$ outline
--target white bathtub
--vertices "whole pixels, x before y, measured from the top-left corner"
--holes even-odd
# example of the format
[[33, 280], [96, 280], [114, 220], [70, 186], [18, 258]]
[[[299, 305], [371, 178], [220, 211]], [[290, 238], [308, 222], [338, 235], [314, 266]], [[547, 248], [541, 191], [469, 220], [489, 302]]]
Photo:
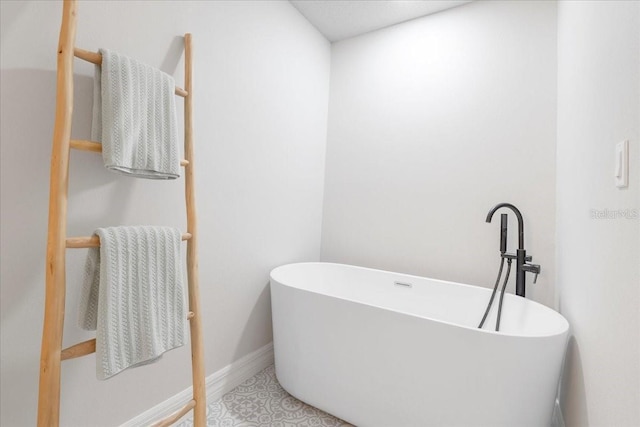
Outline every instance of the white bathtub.
[[[538, 303], [509, 294], [505, 295], [500, 332], [476, 329], [491, 294], [489, 289], [365, 268], [330, 263], [301, 263], [282, 266], [271, 271], [271, 285], [276, 373], [281, 385], [291, 394], [299, 399], [358, 426], [405, 427], [439, 426], [542, 427], [550, 424], [569, 328], [567, 321], [560, 314]], [[494, 330], [496, 308], [484, 326]]]

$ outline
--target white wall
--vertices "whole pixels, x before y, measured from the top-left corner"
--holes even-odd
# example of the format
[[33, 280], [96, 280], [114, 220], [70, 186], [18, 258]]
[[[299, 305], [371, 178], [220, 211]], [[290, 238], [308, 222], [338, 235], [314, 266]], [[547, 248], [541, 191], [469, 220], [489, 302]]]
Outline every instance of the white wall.
[[[573, 336], [570, 342], [563, 381], [562, 406], [567, 426], [639, 426], [640, 421], [640, 227], [637, 213], [640, 206], [640, 3], [632, 1], [561, 1], [558, 7], [558, 113], [557, 174], [557, 261], [561, 311], [571, 324]], [[614, 187], [614, 145], [624, 139], [630, 140], [630, 185], [626, 190]], [[627, 212], [632, 219], [593, 219], [591, 209]]]
[[[198, 207], [200, 232], [200, 277], [208, 375], [271, 341], [270, 301], [267, 287], [269, 269], [286, 262], [319, 259], [330, 52], [330, 44], [286, 1], [226, 2], [153, 2], [81, 1], [76, 46], [92, 50], [108, 46], [172, 73], [180, 86], [183, 82], [182, 33], [194, 33], [194, 118]], [[60, 1], [1, 2], [1, 196], [2, 234], [1, 293], [1, 425], [14, 427], [35, 425], [40, 344], [43, 312], [49, 161], [54, 112], [56, 49], [62, 6]], [[63, 364], [62, 426], [117, 425], [190, 386], [189, 346], [166, 354], [162, 363], [128, 371], [102, 383], [95, 380], [94, 355]], [[125, 224], [161, 224], [185, 227], [183, 180], [169, 183], [134, 180], [106, 172], [96, 154], [75, 151], [71, 156], [69, 220], [69, 235], [89, 235], [98, 226]], [[68, 251], [68, 291], [64, 346], [92, 337], [75, 326], [77, 296], [85, 250]], [[93, 67], [76, 60], [76, 115], [73, 137], [89, 138]]]
[[[333, 44], [332, 49], [331, 84], [322, 244], [322, 259], [391, 270], [492, 287], [499, 263], [499, 214], [491, 225], [484, 223], [488, 209], [500, 202], [512, 202], [521, 209], [525, 220], [525, 248], [544, 269], [536, 285], [529, 285], [527, 296], [553, 306], [554, 286], [556, 91], [556, 2], [491, 2], [474, 3]], [[511, 250], [516, 249], [516, 224], [514, 215], [510, 215]]]

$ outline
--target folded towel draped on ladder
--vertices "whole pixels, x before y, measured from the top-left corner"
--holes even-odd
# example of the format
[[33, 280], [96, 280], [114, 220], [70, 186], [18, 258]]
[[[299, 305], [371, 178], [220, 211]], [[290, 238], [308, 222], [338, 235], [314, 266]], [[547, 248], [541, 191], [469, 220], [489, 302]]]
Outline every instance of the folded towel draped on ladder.
[[98, 228], [96, 232], [100, 240], [100, 247], [89, 249], [80, 301], [79, 322], [83, 329], [96, 330], [96, 369], [98, 379], [106, 379], [129, 367], [154, 362], [165, 352], [183, 345], [186, 318], [180, 250], [181, 234], [180, 230], [168, 227], [140, 226]]
[[177, 123], [174, 79], [164, 72], [112, 51], [100, 49], [102, 56], [102, 66], [96, 66], [94, 88], [92, 139], [103, 143], [102, 152], [105, 167], [112, 171], [143, 178], [158, 179], [174, 179], [180, 176], [180, 162], [178, 146]]

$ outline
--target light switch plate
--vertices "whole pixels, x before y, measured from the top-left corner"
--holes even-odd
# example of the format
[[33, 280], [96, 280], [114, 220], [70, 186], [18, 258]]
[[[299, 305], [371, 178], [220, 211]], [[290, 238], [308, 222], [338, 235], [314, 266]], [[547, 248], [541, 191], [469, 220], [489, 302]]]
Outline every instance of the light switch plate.
[[628, 186], [628, 179], [629, 173], [628, 169], [629, 163], [629, 142], [626, 140], [616, 144], [615, 151], [615, 167], [614, 171], [616, 187], [623, 188]]

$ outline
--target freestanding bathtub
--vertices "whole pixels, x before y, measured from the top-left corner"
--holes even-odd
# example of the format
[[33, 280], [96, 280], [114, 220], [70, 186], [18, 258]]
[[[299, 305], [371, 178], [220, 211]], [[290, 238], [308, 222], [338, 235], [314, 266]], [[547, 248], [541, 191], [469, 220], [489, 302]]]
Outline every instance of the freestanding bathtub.
[[569, 323], [558, 313], [538, 303], [509, 294], [505, 295], [500, 332], [494, 332], [497, 307], [493, 309], [482, 331], [476, 328], [483, 314], [491, 293], [490, 289], [365, 268], [329, 263], [302, 263], [282, 266], [271, 271], [271, 285], [276, 373], [280, 384], [293, 396], [357, 426], [404, 427], [504, 426], [509, 427], [541, 427], [550, 425], [568, 335]]

